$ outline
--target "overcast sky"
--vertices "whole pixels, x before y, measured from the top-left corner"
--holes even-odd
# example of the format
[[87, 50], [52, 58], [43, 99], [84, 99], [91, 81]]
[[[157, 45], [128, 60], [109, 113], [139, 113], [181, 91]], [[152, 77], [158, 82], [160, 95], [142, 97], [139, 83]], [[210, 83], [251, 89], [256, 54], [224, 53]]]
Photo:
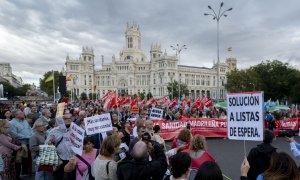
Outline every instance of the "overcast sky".
[[[187, 44], [188, 49], [181, 52], [181, 64], [195, 66], [211, 67], [217, 56], [216, 29], [216, 21], [209, 17], [202, 14], [212, 12], [206, 7], [210, 5], [217, 11], [221, 2], [217, 0], [190, 0], [186, 1], [178, 0], [54, 0], [20, 0], [10, 1], [0, 0], [0, 62], [9, 62], [15, 74], [22, 77], [24, 82], [37, 84], [45, 72], [52, 70], [61, 70], [64, 65], [67, 53], [74, 58], [78, 58], [83, 46], [93, 47], [95, 52], [96, 68], [100, 68], [101, 55], [103, 55], [107, 64], [114, 53], [117, 59], [125, 41], [124, 34], [127, 22], [136, 22], [140, 27], [142, 38], [142, 48], [148, 57], [151, 44], [159, 43], [168, 54], [174, 54], [169, 45]], [[300, 70], [300, 0], [294, 0], [284, 1], [280, 0], [226, 0], [222, 9], [234, 8], [228, 14], [227, 18], [223, 17], [220, 21], [220, 61], [225, 61], [226, 57], [236, 57], [238, 61], [238, 68], [246, 68], [259, 63], [264, 60], [270, 60], [277, 59], [287, 63]], [[231, 53], [226, 52], [228, 47], [234, 48]]]

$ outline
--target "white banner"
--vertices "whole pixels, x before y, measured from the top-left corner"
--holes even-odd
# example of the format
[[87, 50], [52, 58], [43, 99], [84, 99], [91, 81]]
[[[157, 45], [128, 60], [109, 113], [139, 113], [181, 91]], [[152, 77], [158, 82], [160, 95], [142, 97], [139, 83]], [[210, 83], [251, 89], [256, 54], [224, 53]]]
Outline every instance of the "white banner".
[[82, 155], [83, 147], [84, 136], [85, 130], [80, 127], [74, 123], [72, 121], [70, 128], [70, 140], [72, 145], [71, 150], [72, 148], [73, 152], [79, 155]]
[[90, 135], [98, 133], [106, 132], [112, 130], [112, 124], [111, 117], [109, 113], [106, 114], [98, 115], [97, 115], [90, 117], [84, 118], [85, 126], [87, 135]]
[[161, 109], [156, 108], [152, 108], [151, 110], [150, 117], [151, 120], [156, 119], [162, 119], [163, 114], [163, 110]]
[[249, 92], [245, 93], [227, 94], [227, 109], [228, 113], [227, 117], [228, 121], [228, 138], [236, 140], [245, 140], [262, 141], [264, 132], [263, 121], [263, 103], [264, 105], [263, 96], [263, 92]]

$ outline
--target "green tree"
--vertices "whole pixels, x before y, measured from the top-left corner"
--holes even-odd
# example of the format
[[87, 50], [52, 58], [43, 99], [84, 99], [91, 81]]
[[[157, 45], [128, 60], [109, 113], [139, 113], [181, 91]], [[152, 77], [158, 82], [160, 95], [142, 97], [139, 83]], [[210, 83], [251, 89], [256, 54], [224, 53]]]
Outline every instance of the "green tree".
[[89, 93], [89, 99], [93, 100], [91, 99], [95, 100], [96, 98], [96, 93], [93, 93], [93, 97], [92, 98], [92, 93]]
[[148, 100], [153, 97], [152, 93], [150, 92], [148, 92], [146, 96], [147, 97], [147, 101]]
[[[53, 95], [53, 81], [45, 82], [45, 81], [52, 73], [52, 71], [49, 71], [44, 74], [42, 79], [40, 79], [40, 86], [41, 90], [45, 92], [49, 95]], [[59, 76], [62, 76], [62, 73], [58, 71], [54, 71], [54, 80], [55, 88], [55, 92], [57, 92], [59, 81]]]
[[[170, 99], [175, 98], [175, 97], [179, 98], [179, 83], [176, 81], [172, 81], [174, 82], [169, 82], [167, 88], [169, 95]], [[186, 84], [180, 83], [180, 96], [187, 95], [185, 96], [189, 95], [189, 92]]]
[[140, 101], [141, 100], [143, 100], [145, 98], [146, 94], [145, 92], [141, 93], [138, 93]]
[[284, 63], [277, 60], [271, 61], [267, 60], [266, 62], [261, 62], [260, 64], [256, 65], [244, 70], [238, 70], [232, 71], [227, 74], [227, 83], [225, 87], [228, 92], [233, 92], [256, 91], [264, 91], [264, 95], [265, 99], [270, 99], [283, 101], [288, 100], [294, 102], [299, 102], [300, 92], [299, 93], [300, 83], [300, 76], [299, 71], [291, 67], [288, 63]]
[[10, 98], [16, 95], [16, 88], [15, 88], [8, 82], [3, 82], [5, 81], [1, 82], [0, 83], [1, 84], [3, 85], [3, 91], [4, 97]]
[[87, 100], [87, 94], [84, 92], [82, 92], [80, 96], [80, 99], [83, 100]]
[[16, 95], [21, 96], [26, 96], [26, 92], [31, 88], [31, 85], [29, 84], [25, 84], [20, 87], [16, 88]]

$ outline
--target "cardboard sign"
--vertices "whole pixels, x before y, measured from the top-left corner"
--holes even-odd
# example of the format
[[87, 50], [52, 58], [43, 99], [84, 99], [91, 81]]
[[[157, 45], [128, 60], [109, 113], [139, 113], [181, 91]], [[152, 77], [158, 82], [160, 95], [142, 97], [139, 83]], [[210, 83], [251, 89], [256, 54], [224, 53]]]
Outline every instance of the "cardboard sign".
[[156, 108], [152, 108], [150, 113], [150, 117], [151, 121], [153, 119], [162, 119], [163, 114], [163, 110], [161, 109]]
[[106, 114], [98, 115], [97, 115], [90, 117], [84, 118], [85, 126], [87, 135], [90, 135], [98, 133], [106, 132], [112, 130], [112, 124], [111, 117], [109, 113]]
[[80, 127], [74, 123], [72, 121], [70, 128], [70, 140], [72, 145], [71, 150], [72, 148], [73, 152], [79, 155], [82, 155], [83, 150], [83, 146], [84, 136], [85, 130]]
[[59, 103], [57, 106], [56, 118], [64, 117], [63, 116], [65, 107], [65, 103], [63, 102], [64, 103]]
[[139, 108], [137, 106], [133, 106], [131, 109], [131, 113], [134, 114], [138, 114], [139, 112]]
[[264, 106], [263, 97], [263, 92], [249, 92], [245, 93], [227, 94], [227, 107], [228, 113], [227, 117], [228, 123], [228, 138], [236, 140], [245, 140], [262, 141], [264, 132], [263, 121], [264, 120], [263, 115], [263, 104]]

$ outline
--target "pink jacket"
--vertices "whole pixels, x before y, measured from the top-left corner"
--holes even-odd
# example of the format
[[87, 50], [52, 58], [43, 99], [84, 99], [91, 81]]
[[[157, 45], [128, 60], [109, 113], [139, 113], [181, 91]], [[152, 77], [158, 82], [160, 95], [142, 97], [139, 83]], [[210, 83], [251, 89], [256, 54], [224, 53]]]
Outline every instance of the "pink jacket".
[[11, 156], [14, 150], [17, 150], [21, 147], [19, 146], [18, 146], [12, 143], [12, 138], [9, 136], [4, 134], [0, 134], [0, 151], [1, 153], [6, 155]]

